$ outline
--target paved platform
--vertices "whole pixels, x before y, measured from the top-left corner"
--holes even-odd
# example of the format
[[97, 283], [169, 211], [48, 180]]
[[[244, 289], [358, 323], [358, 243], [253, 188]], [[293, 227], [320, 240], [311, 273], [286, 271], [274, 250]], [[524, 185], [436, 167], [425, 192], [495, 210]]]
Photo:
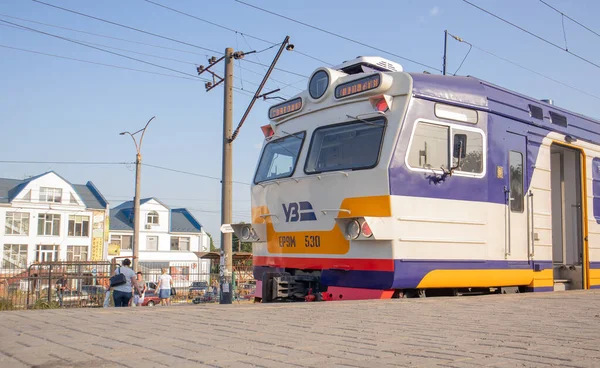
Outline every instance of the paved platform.
[[282, 304], [197, 305], [158, 307], [0, 312], [0, 367], [184, 367], [188, 366], [235, 367], [256, 366], [265, 367], [393, 367], [404, 366], [427, 367], [538, 367], [549, 366], [572, 367], [600, 367], [600, 291], [574, 291], [566, 292], [465, 297]]

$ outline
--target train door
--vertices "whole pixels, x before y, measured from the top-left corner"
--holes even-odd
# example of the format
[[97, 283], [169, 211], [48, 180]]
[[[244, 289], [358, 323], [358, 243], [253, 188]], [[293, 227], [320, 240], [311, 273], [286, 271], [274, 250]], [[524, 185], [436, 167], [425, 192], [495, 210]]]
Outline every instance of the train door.
[[552, 232], [552, 246], [554, 281], [554, 290], [563, 290], [582, 289], [585, 287], [584, 280], [584, 264], [582, 192], [582, 156], [581, 151], [554, 143], [551, 147], [551, 202]]
[[504, 189], [506, 197], [506, 217], [505, 258], [509, 260], [528, 260], [528, 223], [526, 203], [527, 156], [527, 141], [525, 136], [508, 132], [506, 142], [507, 156], [506, 154], [508, 172], [505, 176], [505, 184]]

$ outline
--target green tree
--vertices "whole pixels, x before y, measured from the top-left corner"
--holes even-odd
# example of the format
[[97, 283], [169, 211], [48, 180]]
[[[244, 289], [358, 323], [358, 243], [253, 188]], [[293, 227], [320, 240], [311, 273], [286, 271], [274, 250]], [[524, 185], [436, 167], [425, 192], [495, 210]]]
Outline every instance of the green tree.
[[220, 248], [215, 247], [212, 235], [209, 233], [207, 233], [208, 236], [210, 240], [210, 251], [212, 252], [217, 251], [218, 253], [219, 249]]
[[232, 248], [234, 252], [246, 252], [251, 253], [252, 251], [252, 243], [250, 242], [246, 242], [240, 241], [236, 235], [232, 233]]

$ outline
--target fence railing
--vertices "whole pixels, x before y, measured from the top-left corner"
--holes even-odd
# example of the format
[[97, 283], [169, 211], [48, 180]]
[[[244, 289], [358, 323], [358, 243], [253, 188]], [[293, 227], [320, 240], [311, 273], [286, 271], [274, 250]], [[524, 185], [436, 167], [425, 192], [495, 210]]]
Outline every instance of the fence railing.
[[[117, 265], [108, 261], [90, 262], [81, 262], [53, 262], [35, 263], [25, 267], [0, 268], [0, 310], [27, 309], [38, 309], [88, 307], [103, 307], [106, 293], [109, 288], [109, 280]], [[218, 274], [196, 271], [187, 264], [171, 264], [166, 271], [172, 276], [174, 293], [171, 299], [172, 303], [203, 303], [218, 302]], [[242, 268], [238, 267], [235, 272], [234, 296], [238, 299], [250, 299], [254, 293], [254, 284], [252, 280], [252, 266]], [[148, 289], [155, 289], [159, 277], [162, 273], [162, 268], [141, 265], [139, 269]], [[157, 295], [150, 290], [144, 298], [144, 305], [155, 305], [159, 303]], [[111, 296], [109, 306], [114, 304]]]

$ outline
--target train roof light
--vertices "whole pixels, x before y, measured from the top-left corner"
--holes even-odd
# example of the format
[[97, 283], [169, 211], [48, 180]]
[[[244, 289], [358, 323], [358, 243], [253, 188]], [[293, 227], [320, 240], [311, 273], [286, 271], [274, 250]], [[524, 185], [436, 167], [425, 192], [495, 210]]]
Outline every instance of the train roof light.
[[266, 138], [270, 137], [274, 135], [274, 132], [271, 126], [272, 125], [265, 125], [260, 127], [263, 133], [265, 138]]
[[370, 99], [370, 101], [372, 105], [377, 111], [382, 112], [387, 112], [390, 108], [391, 110], [393, 98], [391, 96], [387, 95], [380, 95]]

